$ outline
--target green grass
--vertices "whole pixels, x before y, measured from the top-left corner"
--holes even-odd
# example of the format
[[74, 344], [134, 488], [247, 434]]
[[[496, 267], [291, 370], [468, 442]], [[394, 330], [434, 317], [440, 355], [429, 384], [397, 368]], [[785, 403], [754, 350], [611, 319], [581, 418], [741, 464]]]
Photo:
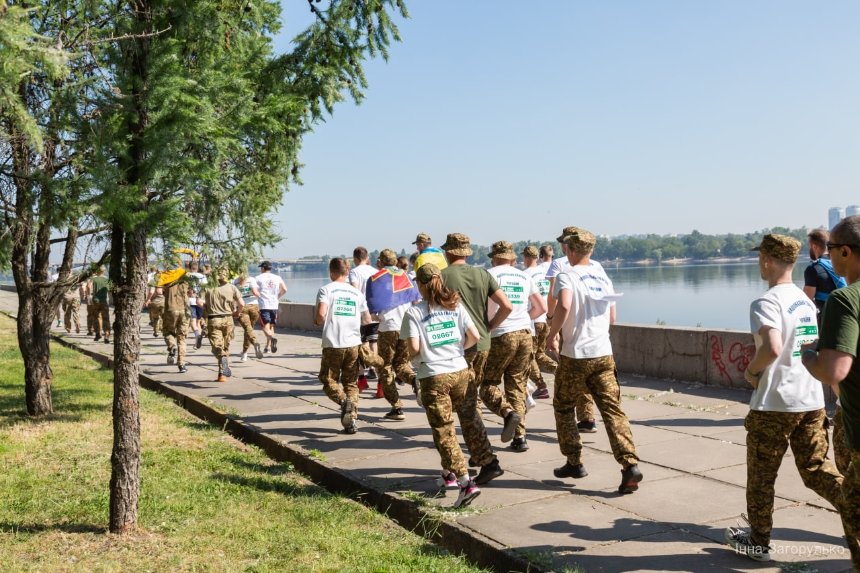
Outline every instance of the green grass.
[[23, 371], [11, 320], [0, 316], [0, 568], [4, 571], [379, 571], [462, 572], [479, 570], [399, 527], [381, 515], [349, 499], [329, 493], [292, 472], [290, 466], [274, 462], [255, 448], [246, 446], [194, 418], [160, 395], [141, 390], [142, 474], [139, 531], [129, 536], [107, 535], [111, 438], [111, 373], [74, 351], [52, 345], [55, 415], [39, 421], [29, 419], [24, 412]]

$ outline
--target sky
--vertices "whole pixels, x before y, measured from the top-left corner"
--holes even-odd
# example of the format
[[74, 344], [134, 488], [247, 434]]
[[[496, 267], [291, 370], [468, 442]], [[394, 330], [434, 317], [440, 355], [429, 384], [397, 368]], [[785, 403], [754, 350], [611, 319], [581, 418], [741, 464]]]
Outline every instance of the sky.
[[[828, 207], [860, 204], [860, 1], [735, 0], [696, 2], [685, 0], [620, 0], [616, 1], [406, 0], [411, 19], [397, 20], [403, 41], [391, 46], [389, 61], [368, 61], [366, 99], [359, 107], [347, 99], [303, 141], [301, 186], [291, 186], [276, 217], [284, 240], [265, 254], [277, 258], [350, 253], [356, 245], [409, 250], [417, 232], [428, 232], [440, 246], [449, 232], [466, 232], [479, 245], [501, 240], [550, 240], [565, 226], [578, 225], [601, 235], [747, 232], [777, 226], [825, 226]], [[290, 50], [290, 41], [311, 19], [305, 0], [282, 0], [284, 29], [275, 42], [277, 51]]]

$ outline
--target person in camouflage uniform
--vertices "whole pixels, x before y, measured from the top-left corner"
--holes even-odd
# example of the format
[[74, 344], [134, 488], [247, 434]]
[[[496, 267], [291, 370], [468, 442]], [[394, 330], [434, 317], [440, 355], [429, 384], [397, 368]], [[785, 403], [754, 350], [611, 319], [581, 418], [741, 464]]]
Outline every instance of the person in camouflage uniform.
[[73, 327], [76, 333], [80, 333], [80, 322], [79, 318], [80, 300], [77, 286], [64, 294], [62, 302], [62, 307], [64, 311], [64, 324], [66, 332], [70, 333]]
[[186, 373], [186, 339], [190, 322], [189, 308], [187, 301], [187, 286], [184, 280], [180, 279], [162, 287], [165, 299], [165, 309], [163, 317], [163, 332], [168, 351], [167, 364], [177, 364], [180, 373]]
[[[542, 372], [554, 374], [558, 364], [544, 352], [548, 330], [546, 319], [546, 312], [533, 320], [533, 348], [528, 375], [529, 380], [535, 383], [536, 389], [532, 395], [533, 399], [545, 399], [549, 397], [548, 387], [543, 377]], [[549, 262], [544, 260], [540, 265], [536, 262], [542, 252], [548, 259], [552, 259], [552, 248], [545, 244], [539, 252], [536, 247], [529, 245], [523, 251], [524, 267], [523, 271], [535, 280], [544, 303], [547, 303], [547, 298], [549, 293], [550, 281], [545, 278]]]
[[154, 280], [157, 282], [149, 287], [149, 294], [144, 306], [149, 309], [150, 324], [153, 329], [153, 336], [158, 337], [163, 330], [164, 298], [163, 289], [157, 285], [158, 275], [156, 274]]
[[[478, 388], [483, 377], [490, 346], [490, 330], [502, 322], [512, 310], [512, 305], [493, 277], [484, 269], [468, 265], [465, 259], [473, 254], [469, 237], [459, 233], [451, 233], [442, 246], [449, 266], [440, 272], [446, 288], [457, 291], [480, 335], [479, 342], [464, 353], [472, 374], [466, 391], [464, 410], [467, 414], [461, 417], [461, 428], [470, 453], [470, 464], [480, 466], [481, 470], [474, 480], [480, 485], [504, 474], [489, 442], [478, 402]], [[488, 300], [494, 302], [499, 308], [491, 321], [487, 316]]]
[[[591, 264], [589, 259], [597, 240], [591, 232], [578, 228], [565, 238], [569, 268], [557, 275], [554, 284], [554, 295], [557, 303], [547, 340], [547, 351], [561, 355], [555, 381], [553, 404], [560, 449], [567, 459], [566, 463], [554, 471], [554, 476], [580, 478], [588, 475], [582, 463], [582, 446], [575, 415], [577, 397], [587, 392], [591, 394], [603, 418], [613, 455], [622, 468], [622, 478], [618, 492], [624, 494], [635, 492], [642, 478], [628, 418], [621, 408], [619, 387], [609, 334], [610, 325], [615, 321], [615, 294], [611, 281], [600, 266]], [[564, 335], [564, 344], [559, 354], [557, 336], [562, 331]]]
[[854, 570], [860, 572], [860, 362], [856, 359], [860, 353], [860, 216], [850, 216], [843, 219], [832, 229], [827, 247], [830, 253], [834, 272], [846, 279], [847, 285], [830, 293], [824, 309], [818, 343], [803, 346], [801, 358], [806, 369], [823, 384], [831, 387], [838, 393], [841, 405], [842, 439], [845, 451], [838, 456], [849, 459], [841, 489], [841, 501], [840, 514]]
[[218, 382], [225, 382], [231, 375], [231, 370], [229, 366], [229, 346], [234, 336], [235, 328], [233, 318], [241, 310], [244, 305], [241, 294], [234, 284], [229, 282], [229, 274], [227, 269], [220, 269], [216, 272], [219, 287], [205, 289], [204, 302], [204, 309], [207, 320], [207, 331], [212, 353], [218, 361]]
[[[513, 440], [510, 448], [519, 453], [528, 449], [525, 425], [527, 382], [528, 372], [533, 352], [531, 329], [533, 319], [545, 313], [545, 302], [534, 279], [512, 266], [516, 259], [512, 244], [506, 241], [498, 241], [492, 245], [490, 256], [493, 265], [489, 272], [496, 280], [511, 303], [513, 310], [491, 333], [491, 346], [480, 390], [481, 399], [490, 410], [503, 418], [505, 422], [501, 438], [503, 442]], [[499, 389], [504, 380], [504, 393]], [[493, 312], [496, 305], [492, 304], [489, 312]]]
[[256, 338], [254, 331], [254, 325], [259, 321], [260, 313], [258, 298], [260, 295], [255, 278], [249, 276], [246, 269], [235, 282], [242, 296], [244, 305], [239, 314], [239, 322], [243, 330], [243, 339], [242, 352], [240, 360], [244, 362], [247, 361], [249, 349], [253, 346], [255, 350], [255, 355], [257, 359], [262, 359], [264, 355], [261, 347]]
[[792, 271], [801, 246], [799, 241], [785, 235], [767, 234], [758, 248], [760, 275], [768, 283], [769, 289], [750, 305], [750, 320], [757, 350], [745, 371], [745, 378], [754, 389], [745, 423], [747, 431], [747, 513], [750, 530], [729, 527], [725, 533], [726, 542], [739, 553], [760, 561], [769, 561], [776, 477], [786, 451], [790, 446], [798, 470], [805, 485], [829, 501], [838, 511], [842, 477], [827, 457], [828, 443], [822, 386], [803, 367], [800, 348], [803, 344], [815, 341], [818, 336], [816, 308], [803, 291], [792, 282]]

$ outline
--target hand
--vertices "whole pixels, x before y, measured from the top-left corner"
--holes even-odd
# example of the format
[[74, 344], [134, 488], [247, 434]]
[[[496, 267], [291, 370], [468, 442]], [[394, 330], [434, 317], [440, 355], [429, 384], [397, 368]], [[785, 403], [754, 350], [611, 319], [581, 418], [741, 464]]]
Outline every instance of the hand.
[[747, 368], [744, 372], [744, 378], [753, 388], [757, 388], [762, 372], [755, 374], [752, 373], [750, 368]]
[[807, 350], [817, 351], [818, 340], [804, 344], [800, 347], [801, 354]]
[[557, 335], [552, 337], [548, 337], [546, 343], [546, 352], [549, 356], [553, 358], [557, 357], [559, 352], [558, 343], [558, 339]]

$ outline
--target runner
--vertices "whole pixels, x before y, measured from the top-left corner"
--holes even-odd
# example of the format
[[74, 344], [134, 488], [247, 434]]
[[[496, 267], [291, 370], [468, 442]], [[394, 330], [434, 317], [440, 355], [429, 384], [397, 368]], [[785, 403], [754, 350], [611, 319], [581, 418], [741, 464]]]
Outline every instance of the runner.
[[[554, 374], [557, 366], [556, 362], [544, 352], [548, 328], [546, 318], [546, 312], [534, 319], [532, 323], [533, 335], [533, 351], [530, 363], [528, 378], [537, 385], [532, 395], [532, 399], [549, 399], [549, 391], [542, 374], [543, 371]], [[522, 251], [524, 262], [524, 272], [535, 281], [545, 305], [549, 291], [549, 282], [545, 277], [549, 262], [545, 262], [539, 265], [537, 263], [539, 252], [534, 246], [528, 246]], [[552, 250], [545, 245], [540, 249], [544, 256], [552, 257]]]
[[207, 277], [203, 273], [199, 272], [199, 262], [194, 258], [189, 265], [189, 271], [186, 275], [188, 283], [188, 303], [190, 311], [190, 326], [195, 336], [195, 348], [199, 349], [202, 345], [203, 335], [203, 307], [201, 293], [201, 288], [207, 284]]
[[91, 281], [91, 293], [95, 315], [95, 320], [94, 324], [95, 332], [95, 341], [100, 340], [103, 332], [105, 343], [110, 343], [111, 324], [109, 310], [109, 287], [110, 283], [108, 278], [104, 276], [106, 269], [102, 266], [97, 270], [96, 275]]
[[74, 287], [64, 294], [62, 302], [62, 306], [64, 313], [63, 321], [67, 333], [71, 333], [73, 327], [76, 333], [80, 333], [79, 308], [80, 310], [80, 299], [78, 291], [79, 287]]
[[233, 317], [239, 313], [244, 305], [242, 296], [236, 286], [229, 282], [229, 270], [223, 267], [216, 274], [219, 286], [215, 288], [209, 288], [205, 290], [204, 308], [207, 319], [207, 329], [212, 353], [218, 361], [218, 382], [226, 382], [231, 375], [229, 364], [229, 346], [234, 334], [235, 329]]
[[358, 412], [359, 391], [357, 386], [359, 349], [362, 343], [360, 329], [362, 322], [367, 323], [371, 320], [364, 295], [357, 289], [347, 282], [350, 267], [343, 258], [333, 258], [329, 264], [329, 274], [331, 282], [320, 288], [317, 296], [314, 323], [323, 326], [322, 339], [322, 356], [319, 377], [326, 395], [341, 407], [341, 423], [346, 434], [355, 434], [357, 430], [356, 423]]
[[153, 329], [153, 336], [158, 338], [163, 329], [163, 318], [165, 301], [162, 287], [157, 286], [158, 276], [157, 272], [150, 281], [149, 292], [144, 307], [149, 309], [150, 324]]
[[[182, 274], [180, 278], [171, 283], [162, 286], [163, 293], [165, 300], [165, 308], [163, 318], [163, 332], [165, 341], [167, 345], [167, 364], [171, 365], [177, 362], [179, 373], [187, 373], [186, 360], [186, 340], [189, 324], [188, 286]], [[184, 275], [184, 270], [180, 268], [179, 271]]]
[[287, 288], [282, 278], [271, 272], [272, 266], [271, 261], [263, 261], [258, 267], [263, 271], [255, 279], [257, 284], [260, 315], [263, 331], [266, 337], [265, 352], [277, 353], [277, 340], [275, 336], [275, 326], [277, 322], [280, 299], [286, 294]]
[[256, 359], [262, 359], [264, 355], [261, 346], [257, 341], [254, 332], [254, 325], [260, 318], [260, 311], [258, 301], [260, 294], [258, 289], [256, 280], [248, 275], [247, 270], [244, 270], [236, 280], [236, 284], [242, 296], [244, 305], [239, 314], [239, 322], [243, 329], [243, 347], [240, 359], [242, 362], [246, 362], [248, 358], [248, 351], [252, 345], [255, 350]]
[[434, 444], [441, 457], [443, 486], [459, 488], [459, 495], [452, 507], [457, 508], [469, 505], [480, 493], [478, 486], [470, 477], [464, 456], [455, 432], [452, 411], [457, 411], [461, 426], [473, 416], [473, 409], [466, 396], [472, 373], [464, 357], [464, 349], [473, 346], [479, 338], [479, 334], [457, 292], [443, 286], [440, 269], [431, 263], [427, 263], [418, 268], [417, 277], [420, 293], [424, 300], [406, 311], [400, 337], [408, 343], [409, 355], [418, 361], [419, 395], [433, 433]]
[[[511, 242], [499, 241], [492, 245], [490, 254], [492, 267], [489, 271], [507, 297], [514, 309], [490, 332], [491, 344], [483, 379], [480, 385], [480, 396], [487, 408], [504, 419], [504, 427], [501, 437], [502, 442], [512, 441], [510, 448], [518, 453], [528, 450], [525, 425], [527, 384], [529, 368], [533, 352], [532, 341], [532, 320], [538, 316], [545, 314], [546, 307], [536, 282], [525, 273], [512, 266], [517, 260]], [[495, 315], [499, 307], [491, 299], [488, 314]], [[504, 392], [499, 388], [504, 379]]]
[[444, 270], [449, 265], [442, 250], [432, 246], [432, 240], [428, 233], [419, 233], [413, 243], [418, 251], [418, 255], [414, 264], [414, 269], [416, 270], [426, 263], [433, 263], [439, 268]]
[[[357, 246], [353, 252], [353, 259], [354, 267], [349, 271], [348, 282], [366, 297], [366, 285], [368, 280], [379, 271], [379, 268], [370, 265], [368, 251], [364, 246]], [[370, 323], [361, 325], [361, 334], [362, 342], [366, 345], [362, 348], [369, 349], [374, 355], [378, 351], [377, 347], [379, 323], [374, 319]], [[377, 379], [378, 375], [371, 367], [370, 361], [366, 359], [366, 351], [361, 351], [360, 356], [361, 367], [358, 382], [360, 390], [366, 388], [368, 379]], [[376, 389], [378, 396], [380, 388]]]

